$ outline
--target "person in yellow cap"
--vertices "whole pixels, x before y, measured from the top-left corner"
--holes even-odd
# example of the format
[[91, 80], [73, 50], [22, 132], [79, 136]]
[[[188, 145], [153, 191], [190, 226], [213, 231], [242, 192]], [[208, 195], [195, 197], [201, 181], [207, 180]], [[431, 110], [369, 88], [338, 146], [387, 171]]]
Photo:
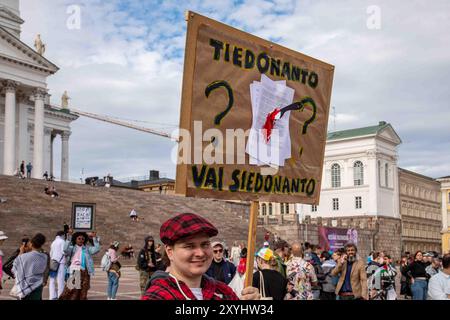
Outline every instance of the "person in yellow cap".
[[258, 269], [258, 271], [253, 274], [253, 287], [258, 288], [261, 294], [262, 299], [283, 300], [287, 292], [287, 280], [276, 270], [277, 266], [277, 262], [275, 258], [274, 253], [270, 248], [264, 247], [256, 253], [256, 258]]

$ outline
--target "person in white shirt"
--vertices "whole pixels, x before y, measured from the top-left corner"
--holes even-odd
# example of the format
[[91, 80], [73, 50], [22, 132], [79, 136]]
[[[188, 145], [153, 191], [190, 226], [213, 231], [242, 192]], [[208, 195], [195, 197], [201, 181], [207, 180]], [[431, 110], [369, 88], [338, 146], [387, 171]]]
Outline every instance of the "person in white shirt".
[[51, 245], [50, 255], [50, 259], [57, 261], [59, 265], [57, 272], [54, 276], [50, 275], [49, 286], [49, 300], [57, 300], [64, 290], [65, 280], [65, 258], [64, 251], [65, 235], [64, 231], [58, 231], [54, 240]]
[[129, 215], [130, 217], [133, 221], [137, 221], [138, 217], [138, 215], [135, 209], [133, 208], [130, 213]]
[[241, 250], [242, 249], [238, 246], [237, 241], [235, 241], [231, 249], [230, 258], [231, 262], [233, 262], [235, 266], [237, 266], [239, 265]]
[[428, 289], [428, 300], [450, 300], [450, 253], [443, 256], [442, 263], [444, 269], [441, 270], [429, 280]]

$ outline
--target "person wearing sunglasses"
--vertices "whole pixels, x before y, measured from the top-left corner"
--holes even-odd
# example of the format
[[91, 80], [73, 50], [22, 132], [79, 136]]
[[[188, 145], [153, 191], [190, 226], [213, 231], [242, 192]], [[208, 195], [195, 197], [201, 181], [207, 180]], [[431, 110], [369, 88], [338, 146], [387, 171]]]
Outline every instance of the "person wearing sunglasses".
[[87, 300], [88, 291], [90, 288], [90, 279], [95, 273], [93, 255], [97, 254], [100, 250], [100, 241], [95, 232], [85, 233], [87, 232], [75, 232], [74, 234], [71, 228], [67, 234], [72, 238], [65, 241], [64, 248], [64, 252], [67, 258], [66, 261], [66, 267], [69, 277], [66, 282], [66, 284], [63, 292], [59, 298], [59, 300]]
[[220, 242], [217, 241], [212, 243], [213, 253], [213, 260], [207, 272], [207, 276], [208, 275], [216, 280], [229, 284], [233, 278], [236, 272], [236, 266], [232, 263], [228, 261], [224, 257], [224, 245]]

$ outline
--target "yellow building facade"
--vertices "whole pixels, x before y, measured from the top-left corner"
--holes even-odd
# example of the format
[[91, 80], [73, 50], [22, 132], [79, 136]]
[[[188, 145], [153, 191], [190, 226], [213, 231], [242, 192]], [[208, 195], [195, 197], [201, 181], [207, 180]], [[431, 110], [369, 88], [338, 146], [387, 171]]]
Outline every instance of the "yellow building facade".
[[450, 176], [440, 178], [436, 180], [440, 182], [441, 186], [442, 206], [441, 210], [442, 216], [442, 253], [450, 253]]
[[441, 234], [442, 227], [441, 204], [440, 183], [434, 179], [405, 169], [399, 168], [399, 178], [400, 190], [399, 194], [400, 198], [400, 209], [402, 224], [402, 252], [409, 252], [413, 253], [419, 250], [440, 252], [442, 247]]

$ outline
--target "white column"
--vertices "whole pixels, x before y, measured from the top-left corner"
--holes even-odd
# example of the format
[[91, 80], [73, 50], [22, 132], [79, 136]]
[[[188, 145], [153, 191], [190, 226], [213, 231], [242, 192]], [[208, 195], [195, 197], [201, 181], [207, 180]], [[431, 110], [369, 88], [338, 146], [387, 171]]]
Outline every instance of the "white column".
[[398, 164], [398, 156], [394, 156], [393, 159], [394, 160], [392, 166], [392, 176], [394, 192], [393, 203], [393, 209], [394, 217], [396, 218], [400, 218], [400, 204], [399, 197], [400, 199], [399, 180], [399, 176], [397, 162]]
[[33, 160], [33, 164], [32, 177], [38, 179], [42, 179], [44, 171], [44, 101], [46, 93], [46, 90], [41, 88], [37, 88], [34, 93], [35, 105], [34, 130], [34, 139]]
[[8, 80], [4, 82], [4, 86], [3, 91], [5, 94], [5, 107], [4, 130], [3, 169], [3, 174], [8, 175], [13, 175], [16, 168], [15, 153], [15, 148], [16, 140], [15, 133], [16, 98], [16, 83]]
[[25, 161], [26, 165], [31, 160], [29, 157], [29, 152], [30, 148], [29, 144], [30, 136], [28, 132], [28, 105], [23, 103], [28, 99], [28, 96], [24, 94], [19, 94], [17, 98], [17, 103], [19, 119], [18, 120], [19, 127], [18, 134], [18, 141], [16, 142], [18, 145], [18, 162]]
[[50, 144], [50, 169], [49, 174], [52, 176], [54, 176], [53, 156], [53, 145], [55, 137], [56, 137], [55, 134], [53, 134], [51, 135]]
[[51, 169], [51, 143], [52, 143], [51, 139], [52, 129], [45, 126], [44, 131], [44, 171], [48, 171], [47, 172], [50, 177]]
[[27, 153], [27, 160], [28, 158], [27, 164], [30, 163], [32, 164], [33, 160], [34, 140], [34, 124], [30, 122], [27, 126], [27, 147], [28, 145]]
[[365, 177], [363, 178], [367, 179], [366, 185], [367, 183], [369, 186], [368, 213], [370, 216], [378, 215], [378, 193], [379, 185], [377, 167], [377, 161], [376, 152], [372, 150], [366, 151], [367, 157], [367, 164], [368, 162], [367, 171], [367, 176], [364, 171]]
[[61, 141], [62, 139], [61, 147], [62, 145], [61, 154], [61, 181], [69, 181], [69, 139], [71, 132], [69, 131], [64, 131], [61, 135]]

